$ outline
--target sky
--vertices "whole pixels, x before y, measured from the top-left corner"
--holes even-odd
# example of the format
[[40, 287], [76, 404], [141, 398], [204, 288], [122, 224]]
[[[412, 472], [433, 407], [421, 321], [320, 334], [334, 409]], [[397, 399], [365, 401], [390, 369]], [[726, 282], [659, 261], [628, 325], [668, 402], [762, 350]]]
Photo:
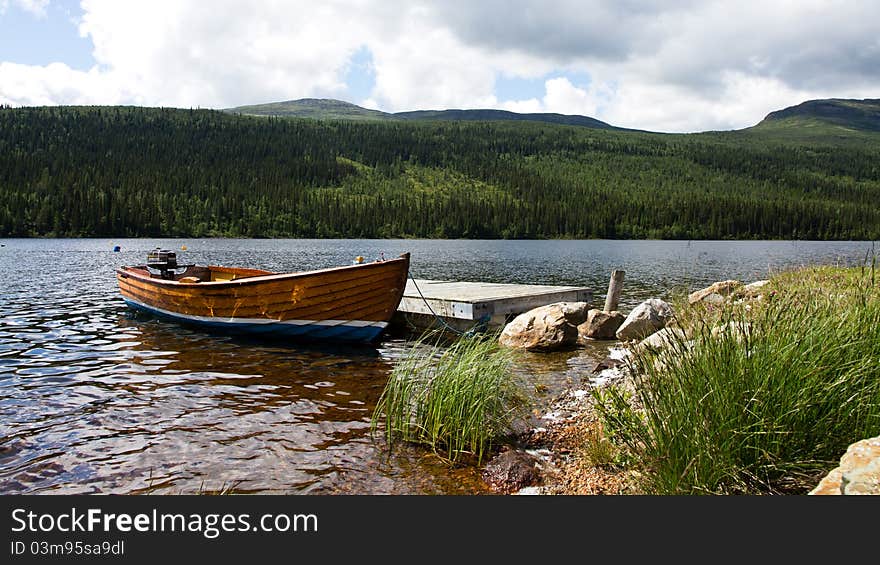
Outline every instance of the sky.
[[756, 125], [767, 113], [816, 98], [880, 98], [880, 2], [876, 0], [614, 0], [319, 0], [0, 0], [0, 104], [15, 106], [52, 105], [128, 105], [191, 108], [221, 108], [305, 98], [333, 98], [388, 112], [456, 108], [495, 108], [521, 112], [547, 112], [587, 115], [617, 126], [664, 132], [687, 132], [736, 129]]

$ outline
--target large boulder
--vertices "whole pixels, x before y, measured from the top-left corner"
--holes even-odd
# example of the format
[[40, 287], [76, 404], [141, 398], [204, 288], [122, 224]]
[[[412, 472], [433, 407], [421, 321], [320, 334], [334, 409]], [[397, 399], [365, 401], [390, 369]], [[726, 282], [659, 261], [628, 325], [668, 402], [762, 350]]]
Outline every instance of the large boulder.
[[609, 340], [616, 339], [616, 332], [624, 321], [625, 317], [619, 311], [606, 312], [596, 309], [590, 309], [587, 314], [586, 320], [577, 327], [580, 341], [586, 339]]
[[556, 303], [562, 309], [567, 321], [576, 327], [585, 321], [590, 305], [586, 302], [562, 302]]
[[694, 304], [698, 302], [707, 301], [711, 303], [717, 303], [725, 297], [729, 295], [742, 286], [742, 282], [735, 280], [725, 280], [713, 284], [708, 287], [692, 292], [688, 297], [689, 304]]
[[553, 350], [572, 346], [577, 343], [578, 335], [577, 326], [584, 321], [589, 304], [583, 302], [561, 302], [539, 307], [519, 315], [505, 327], [500, 336], [499, 340], [502, 345], [530, 350]]
[[829, 473], [809, 494], [814, 495], [880, 495], [880, 436], [863, 440], [850, 445], [840, 460], [840, 465]]
[[650, 299], [643, 302], [633, 309], [616, 332], [616, 336], [620, 341], [640, 340], [665, 327], [674, 315], [672, 307], [666, 302], [660, 299]]

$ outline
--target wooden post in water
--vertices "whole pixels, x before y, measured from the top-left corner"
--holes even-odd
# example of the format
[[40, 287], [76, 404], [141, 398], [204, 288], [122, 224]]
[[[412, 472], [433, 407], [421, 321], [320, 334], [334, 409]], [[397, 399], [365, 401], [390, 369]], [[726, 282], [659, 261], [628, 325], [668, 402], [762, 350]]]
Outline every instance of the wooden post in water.
[[613, 270], [610, 278], [608, 290], [604, 307], [604, 312], [609, 312], [617, 310], [619, 300], [625, 276], [625, 270]]

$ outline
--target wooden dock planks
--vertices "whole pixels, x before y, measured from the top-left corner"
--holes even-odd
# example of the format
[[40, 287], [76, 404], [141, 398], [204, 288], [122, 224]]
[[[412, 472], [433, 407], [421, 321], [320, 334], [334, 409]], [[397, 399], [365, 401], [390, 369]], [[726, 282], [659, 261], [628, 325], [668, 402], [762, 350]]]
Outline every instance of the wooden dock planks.
[[592, 299], [592, 292], [584, 287], [536, 285], [434, 280], [415, 280], [409, 279], [397, 312], [419, 316], [440, 316], [449, 321], [474, 323], [481, 320], [488, 321], [490, 326], [501, 326], [511, 317], [536, 307], [563, 301], [571, 302], [588, 301]]

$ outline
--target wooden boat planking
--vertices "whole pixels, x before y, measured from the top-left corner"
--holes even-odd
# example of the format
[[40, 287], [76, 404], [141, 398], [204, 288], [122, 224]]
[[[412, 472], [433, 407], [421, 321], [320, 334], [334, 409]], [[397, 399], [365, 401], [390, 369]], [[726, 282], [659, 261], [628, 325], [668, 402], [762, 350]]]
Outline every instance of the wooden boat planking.
[[[351, 341], [372, 341], [382, 332], [395, 312], [405, 289], [409, 265], [409, 253], [404, 253], [400, 258], [298, 273], [275, 273], [261, 270], [224, 267], [190, 267], [170, 280], [151, 275], [146, 266], [117, 268], [117, 278], [123, 299], [130, 307], [181, 321], [228, 331]], [[215, 278], [211, 273], [231, 276], [231, 280], [204, 280]], [[196, 276], [204, 282], [187, 283], [179, 280]]]
[[[138, 297], [155, 299], [157, 306], [172, 306], [183, 313], [194, 315], [212, 315], [229, 317], [259, 314], [263, 312], [266, 316], [277, 317], [290, 309], [293, 303], [304, 309], [315, 304], [332, 303], [339, 300], [339, 295], [344, 291], [351, 293], [351, 297], [358, 298], [366, 291], [373, 289], [385, 292], [388, 284], [393, 284], [397, 277], [396, 273], [381, 273], [377, 276], [365, 277], [316, 286], [306, 281], [300, 286], [291, 290], [289, 282], [283, 281], [261, 286], [260, 295], [256, 296], [246, 288], [190, 288], [195, 285], [180, 284], [158, 289], [140, 280], [128, 278], [120, 281], [121, 288]], [[210, 283], [195, 283], [207, 287]]]

